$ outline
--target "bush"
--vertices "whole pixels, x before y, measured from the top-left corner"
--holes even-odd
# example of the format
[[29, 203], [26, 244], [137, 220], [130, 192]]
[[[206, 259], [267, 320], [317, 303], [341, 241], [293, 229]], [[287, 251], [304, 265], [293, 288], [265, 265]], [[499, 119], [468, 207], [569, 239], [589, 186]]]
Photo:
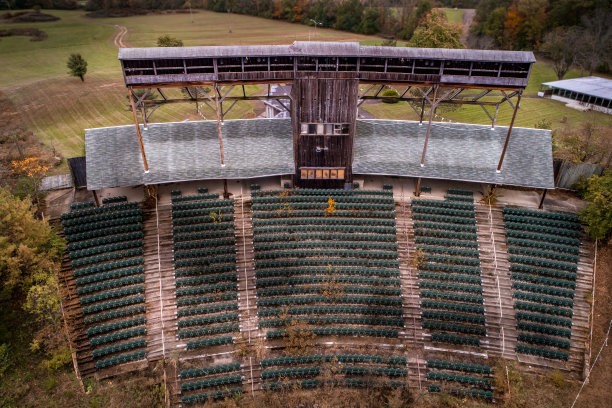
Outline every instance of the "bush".
[[587, 224], [586, 231], [593, 239], [604, 240], [610, 236], [612, 232], [612, 170], [608, 170], [601, 176], [592, 175], [588, 180], [577, 183], [578, 194], [589, 203], [579, 214], [581, 220]]
[[[399, 93], [394, 89], [387, 89], [382, 93], [382, 97], [399, 97]], [[382, 102], [385, 103], [390, 103], [390, 104], [399, 102], [397, 101], [399, 100], [382, 99]]]

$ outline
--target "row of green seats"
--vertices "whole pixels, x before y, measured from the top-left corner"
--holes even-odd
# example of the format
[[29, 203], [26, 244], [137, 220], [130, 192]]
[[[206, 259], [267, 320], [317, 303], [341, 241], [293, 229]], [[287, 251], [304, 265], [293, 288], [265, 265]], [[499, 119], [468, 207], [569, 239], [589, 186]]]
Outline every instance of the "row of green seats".
[[531, 240], [534, 242], [562, 244], [562, 245], [578, 247], [580, 246], [580, 241], [578, 238], [574, 238], [555, 235], [544, 234], [526, 231], [506, 229], [506, 236], [510, 239], [518, 239]]
[[183, 370], [177, 375], [182, 379], [194, 378], [206, 376], [237, 371], [241, 369], [240, 363], [229, 363], [227, 364], [223, 364], [205, 367], [201, 369], [189, 369]]
[[455, 371], [468, 372], [481, 374], [486, 375], [491, 375], [491, 369], [489, 366], [463, 362], [434, 359], [427, 359], [427, 365], [429, 368], [450, 370]]
[[109, 343], [134, 337], [143, 336], [146, 334], [146, 327], [138, 327], [136, 328], [127, 330], [108, 334], [97, 337], [90, 339], [90, 346], [94, 347], [102, 344]]
[[398, 255], [397, 251], [369, 250], [361, 250], [351, 249], [347, 250], [339, 249], [303, 249], [299, 250], [277, 251], [260, 252], [255, 254], [256, 259], [294, 258], [315, 257], [333, 257], [337, 256], [344, 257], [367, 258], [390, 259], [397, 259]]
[[288, 389], [292, 390], [296, 388], [305, 389], [309, 389], [317, 387], [321, 385], [321, 381], [316, 379], [305, 379], [297, 381], [289, 381], [271, 382], [262, 384], [262, 390], [279, 390]]
[[145, 313], [145, 306], [143, 305], [136, 306], [120, 309], [113, 310], [95, 315], [85, 316], [84, 323], [87, 325], [93, 324], [109, 320], [117, 319], [118, 318], [131, 316], [139, 314]]
[[548, 326], [539, 325], [539, 324], [528, 323], [520, 320], [517, 324], [517, 329], [520, 330], [534, 332], [536, 333], [552, 335], [560, 337], [571, 338], [571, 330]]
[[237, 299], [237, 292], [225, 292], [219, 294], [203, 296], [188, 297], [177, 299], [177, 306], [179, 307], [186, 306], [203, 304], [219, 302], [229, 300], [233, 300]]
[[98, 230], [107, 228], [127, 225], [134, 224], [142, 224], [142, 216], [138, 215], [138, 216], [129, 217], [96, 222], [92, 223], [73, 226], [64, 228], [64, 233], [68, 235], [79, 233], [87, 232], [93, 230]]
[[[218, 215], [221, 217], [225, 216], [229, 216], [233, 217], [234, 207], [211, 207], [209, 208], [195, 209], [187, 210], [173, 211], [172, 214], [173, 221], [184, 218], [188, 219], [192, 217], [198, 217], [207, 216], [213, 222], [219, 220]], [[226, 221], [226, 219], [221, 218], [221, 220]]]
[[540, 304], [534, 303], [522, 302], [518, 301], [514, 303], [514, 308], [521, 310], [525, 310], [533, 312], [542, 313], [553, 315], [569, 317], [571, 318], [574, 315], [571, 309], [562, 308], [554, 306]]
[[433, 291], [422, 290], [419, 295], [424, 298], [441, 299], [451, 300], [461, 302], [480, 304], [484, 303], [482, 296], [468, 294]]
[[189, 286], [204, 284], [224, 282], [231, 282], [236, 281], [238, 275], [234, 272], [228, 273], [207, 275], [182, 279], [176, 279], [176, 287]]
[[326, 306], [316, 306], [309, 306], [282, 308], [258, 309], [258, 317], [280, 316], [286, 312], [289, 315], [316, 315], [339, 314], [364, 315], [389, 316], [402, 316], [402, 308], [396, 308], [373, 307], [363, 306], [342, 306], [338, 305]]
[[122, 202], [120, 203], [116, 203], [112, 205], [104, 205], [100, 207], [95, 207], [94, 205], [90, 205], [83, 207], [79, 209], [71, 208], [71, 211], [60, 216], [61, 220], [71, 219], [80, 217], [85, 216], [104, 213], [112, 211], [117, 211], [138, 208], [138, 202]]
[[472, 275], [476, 276], [480, 276], [481, 272], [480, 268], [476, 267], [449, 264], [431, 263], [422, 263], [419, 269], [425, 271], [430, 271], [443, 272], [455, 274]]
[[92, 247], [80, 250], [76, 250], [70, 251], [69, 256], [71, 259], [75, 259], [79, 258], [92, 256], [98, 254], [109, 252], [131, 249], [132, 248], [142, 247], [144, 241], [140, 240], [136, 240], [132, 241], [128, 241], [120, 242], [102, 246]]
[[217, 247], [204, 249], [192, 250], [184, 250], [180, 252], [175, 252], [174, 256], [176, 260], [179, 259], [195, 257], [205, 257], [213, 255], [219, 255], [224, 254], [235, 253], [236, 250], [234, 244], [232, 244], [222, 247]]
[[179, 201], [174, 200], [172, 207], [173, 212], [178, 211], [193, 209], [197, 209], [215, 207], [234, 207], [234, 201], [230, 199], [225, 200], [206, 200], [202, 201], [198, 200], [189, 200], [189, 202]]
[[297, 225], [310, 228], [311, 226], [320, 225], [350, 225], [363, 226], [368, 225], [382, 227], [380, 226], [395, 227], [395, 219], [390, 219], [380, 218], [376, 219], [370, 218], [359, 218], [351, 216], [346, 217], [342, 217], [337, 213], [330, 217], [324, 217], [321, 212], [320, 216], [311, 217], [307, 217], [260, 219], [253, 218], [253, 226], [257, 228], [258, 227], [281, 225]]
[[394, 242], [398, 239], [395, 233], [391, 234], [367, 234], [345, 233], [282, 233], [271, 235], [260, 235], [255, 232], [254, 243], [271, 242], [296, 241], [315, 240], [353, 241], [374, 242], [378, 242], [382, 241], [387, 242]]
[[208, 393], [201, 393], [189, 395], [183, 395], [181, 398], [181, 404], [186, 404], [184, 405], [199, 403], [204, 403], [210, 400], [216, 400], [243, 394], [241, 386], [229, 389], [219, 389], [215, 391]]
[[84, 268], [75, 269], [72, 276], [77, 277], [95, 274], [102, 272], [137, 266], [142, 265], [144, 261], [142, 257], [137, 257], [139, 258], [126, 259], [119, 261], [112, 262], [96, 265], [89, 266]]
[[444, 331], [475, 335], [486, 336], [486, 331], [485, 327], [479, 326], [472, 326], [455, 323], [441, 322], [437, 321], [425, 320], [424, 319], [422, 327], [429, 330]]
[[326, 196], [330, 195], [332, 196], [336, 195], [341, 196], [366, 196], [370, 195], [375, 196], [387, 196], [392, 197], [393, 193], [389, 191], [371, 190], [355, 190], [333, 189], [323, 189], [304, 188], [300, 189], [291, 189], [281, 190], [261, 191], [262, 195], [267, 196], [278, 196], [282, 194], [290, 196], [322, 195]]
[[98, 214], [63, 220], [61, 224], [65, 227], [70, 227], [82, 225], [87, 224], [96, 223], [109, 220], [115, 220], [128, 218], [142, 215], [142, 210], [137, 208], [135, 209], [131, 209], [120, 211], [109, 211]]
[[539, 249], [527, 248], [512, 246], [508, 248], [508, 253], [515, 254], [524, 255], [537, 257], [541, 258], [554, 259], [563, 261], [568, 262], [578, 263], [579, 259], [577, 255], [546, 251]]
[[[329, 316], [308, 317], [301, 319], [309, 324], [317, 325], [332, 324], [349, 324], [360, 325], [383, 326], [404, 327], [403, 319], [399, 318], [366, 317], [350, 316]], [[290, 323], [291, 319], [279, 319], [263, 320], [259, 320], [259, 327], [281, 327]]]
[[228, 303], [218, 303], [210, 305], [204, 306], [199, 306], [191, 308], [182, 308], [178, 309], [177, 313], [177, 317], [182, 317], [198, 315], [215, 313], [233, 310], [238, 310], [238, 306], [237, 302], [230, 302]]
[[[226, 255], [210, 256], [202, 258], [194, 258], [180, 259], [175, 261], [175, 268], [192, 267], [202, 265], [211, 266], [209, 265], [231, 263], [235, 268], [236, 257], [235, 253], [230, 255]], [[235, 250], [233, 247], [227, 247]]]
[[94, 359], [99, 359], [99, 358], [107, 355], [130, 350], [146, 347], [146, 341], [144, 338], [137, 339], [122, 343], [112, 344], [112, 345], [92, 350], [92, 354]]
[[128, 276], [136, 275], [144, 273], [144, 267], [141, 265], [139, 266], [121, 269], [112, 270], [108, 272], [102, 272], [97, 274], [87, 275], [83, 277], [76, 279], [75, 284], [79, 286], [101, 281], [105, 281], [111, 279], [115, 279], [123, 277]]
[[365, 266], [374, 267], [399, 268], [399, 261], [397, 260], [382, 259], [350, 258], [308, 258], [304, 259], [288, 259], [260, 260], [256, 260], [255, 265], [256, 269], [288, 267], [305, 266], [325, 266], [329, 265], [340, 266]]
[[547, 346], [560, 348], [565, 349], [570, 349], [570, 342], [566, 340], [562, 340], [538, 335], [532, 335], [524, 333], [519, 333], [518, 337], [518, 341], [525, 342], [531, 344], [543, 345]]
[[82, 286], [77, 288], [77, 292], [79, 295], [106, 290], [132, 285], [140, 283], [144, 283], [144, 275], [140, 275], [132, 276], [114, 280], [109, 280], [92, 284], [87, 286]]
[[177, 228], [185, 226], [190, 226], [197, 227], [193, 224], [210, 224], [212, 229], [223, 229], [222, 225], [230, 222], [233, 223], [234, 219], [234, 213], [224, 213], [220, 215], [216, 215], [212, 216], [209, 213], [204, 216], [192, 216], [180, 218], [173, 218], [173, 227]]
[[345, 267], [340, 267], [332, 266], [331, 268], [325, 267], [313, 267], [309, 268], [305, 267], [290, 267], [282, 269], [256, 269], [256, 278], [259, 279], [269, 277], [286, 277], [293, 276], [316, 275], [323, 275], [327, 276], [332, 275], [336, 276], [343, 275], [374, 276], [391, 277], [401, 275], [398, 269], [359, 268]]
[[235, 237], [230, 237], [228, 238], [215, 238], [206, 240], [202, 239], [196, 241], [192, 241], [176, 242], [174, 245], [174, 251], [182, 251], [192, 249], [196, 249], [211, 248], [220, 247], [235, 246]]
[[539, 258], [516, 255], [509, 255], [509, 259], [511, 263], [519, 263], [541, 267], [548, 268], [558, 269], [573, 272], [577, 272], [577, 265], [574, 263], [570, 263]]
[[116, 321], [106, 324], [96, 326], [88, 328], [86, 332], [89, 337], [107, 332], [112, 331], [123, 329], [135, 326], [143, 325], [147, 322], [145, 316], [138, 316], [138, 317], [130, 319]]
[[572, 327], [572, 323], [571, 319], [568, 319], [551, 316], [545, 315], [528, 313], [518, 311], [520, 312], [516, 312], [516, 320], [523, 320], [553, 325], [567, 327]]
[[225, 336], [221, 337], [217, 337], [204, 339], [195, 340], [187, 342], [186, 347], [187, 350], [190, 350], [199, 348], [215, 346], [229, 344], [233, 343], [233, 338], [230, 336]]
[[[321, 217], [326, 217], [323, 209], [319, 210], [299, 210], [285, 211], [280, 213], [276, 211], [271, 211], [265, 212], [261, 211], [253, 213], [253, 218], [257, 219], [278, 218], [282, 219], [286, 218]], [[362, 217], [368, 219], [387, 219], [394, 218], [394, 212], [390, 211], [366, 211], [360, 212], [356, 210], [335, 210], [332, 217], [347, 217], [358, 218]]]
[[191, 382], [185, 382], [181, 384], [181, 392], [190, 391], [211, 387], [226, 386], [230, 384], [238, 383], [242, 382], [242, 375], [234, 375], [232, 376], [227, 376], [195, 381]]
[[351, 375], [374, 375], [396, 377], [407, 376], [408, 372], [406, 369], [391, 367], [388, 368], [386, 367], [368, 368], [360, 366], [342, 366], [340, 370], [340, 374]]
[[89, 201], [85, 202], [81, 202], [73, 203], [70, 205], [70, 209], [72, 210], [76, 210], [81, 209], [94, 207], [95, 205], [93, 202]]
[[446, 290], [455, 292], [470, 293], [482, 294], [483, 291], [481, 286], [471, 285], [451, 284], [451, 283], [431, 281], [420, 281], [419, 285], [421, 289], [427, 289]]
[[551, 359], [558, 359], [562, 360], [567, 361], [569, 357], [569, 353], [561, 351], [555, 350], [545, 349], [529, 346], [522, 344], [517, 344], [516, 348], [516, 352], [519, 353], [528, 354]]
[[551, 251], [555, 251], [569, 254], [578, 255], [580, 249], [578, 245], [567, 245], [542, 241], [537, 241], [528, 239], [518, 238], [510, 238], [512, 237], [506, 239], [509, 246], [514, 246], [543, 249]]
[[442, 229], [429, 229], [419, 228], [414, 230], [414, 233], [417, 239], [424, 239], [427, 237], [430, 239], [434, 238], [441, 239], [447, 239], [451, 240], [451, 242], [455, 241], [468, 242], [472, 242], [477, 241], [477, 234], [473, 233], [465, 232], [458, 232], [450, 230], [450, 231]]
[[455, 224], [460, 224], [475, 225], [475, 217], [456, 217], [448, 215], [443, 215], [424, 213], [418, 213], [413, 213], [412, 218], [417, 221], [421, 221], [442, 223], [446, 224], [450, 223]]
[[262, 371], [261, 376], [262, 379], [271, 379], [281, 377], [293, 377], [310, 376], [314, 376], [319, 375], [320, 371], [320, 367], [316, 366], [311, 366], [307, 367], [297, 367], [280, 369], [266, 370]]
[[236, 272], [236, 264], [226, 264], [218, 265], [202, 266], [194, 267], [187, 269], [175, 270], [175, 277], [200, 276], [206, 275], [217, 274], [227, 272]]
[[[458, 223], [449, 222], [442, 220], [436, 222], [424, 221], [418, 221], [414, 222], [414, 227], [417, 231], [418, 229], [430, 231], [435, 230], [447, 231], [476, 234], [478, 228], [474, 225], [466, 225], [462, 223], [456, 224]], [[463, 221], [463, 219], [460, 220]]]
[[144, 286], [142, 285], [127, 287], [112, 291], [98, 293], [80, 298], [80, 304], [83, 305], [87, 304], [111, 299], [119, 297], [124, 297], [135, 294], [144, 292]]
[[386, 363], [394, 365], [404, 365], [408, 362], [405, 357], [395, 356], [387, 356], [360, 354], [330, 354], [326, 355], [314, 355], [286, 356], [262, 359], [260, 363], [262, 367], [266, 368], [267, 367], [287, 365], [298, 365], [318, 363], [329, 362], [335, 361], [339, 363], [377, 363], [379, 364]]
[[580, 238], [580, 230], [573, 230], [562, 228], [556, 228], [547, 226], [543, 226], [532, 224], [521, 223], [515, 222], [506, 222], [505, 225], [506, 229], [515, 230], [526, 231], [546, 234], [549, 235], [558, 235], [573, 238]]
[[83, 266], [103, 262], [111, 261], [115, 259], [133, 257], [142, 255], [144, 251], [142, 248], [133, 248], [131, 249], [97, 255], [83, 258], [76, 259], [71, 261], [72, 266], [75, 267]]
[[[253, 204], [252, 209], [254, 212], [259, 211], [281, 211], [289, 209], [293, 210], [316, 209], [322, 210], [328, 207], [328, 202], [282, 202], [267, 204]], [[335, 208], [338, 210], [361, 210], [384, 211], [394, 211], [394, 204], [355, 203], [336, 202]]]
[[424, 257], [426, 261], [432, 262], [445, 263], [457, 265], [480, 266], [480, 261], [478, 258], [474, 258], [451, 256], [431, 254], [427, 253]]
[[101, 246], [119, 242], [138, 240], [142, 240], [144, 235], [142, 231], [138, 231], [119, 235], [113, 235], [104, 237], [81, 241], [71, 243], [66, 246], [69, 251], [83, 250], [82, 249]]
[[[295, 286], [291, 287], [275, 287], [257, 290], [257, 296], [263, 298], [263, 297], [280, 296], [311, 293], [318, 293], [323, 294], [326, 290], [326, 286]], [[350, 293], [371, 295], [392, 296], [401, 296], [401, 288], [389, 288], [374, 286], [344, 286], [342, 289], [344, 293]]]
[[450, 188], [447, 190], [448, 194], [454, 195], [469, 196], [473, 196], [473, 192], [469, 190], [464, 190], [458, 189]]
[[[451, 389], [445, 389], [445, 392], [464, 398], [466, 397], [479, 398], [487, 400], [491, 402], [493, 401], [493, 392], [489, 390], [485, 390], [473, 388], [453, 388]], [[430, 384], [428, 387], [428, 391], [431, 393], [441, 392], [441, 387], [436, 384]]]
[[567, 221], [560, 221], [543, 218], [524, 216], [518, 215], [514, 215], [504, 214], [504, 221], [507, 222], [520, 223], [533, 224], [543, 226], [573, 230], [579, 231], [581, 228], [581, 224], [579, 223]]
[[[317, 303], [326, 303], [330, 300], [325, 296], [305, 296], [301, 297], [295, 296], [290, 297], [268, 298], [262, 299], [258, 299], [257, 304], [258, 306], [263, 307], [287, 305], [295, 305]], [[344, 296], [333, 299], [333, 303], [357, 304], [384, 305], [389, 306], [402, 304], [401, 298], [378, 297], [374, 296]]]
[[187, 338], [198, 337], [209, 335], [217, 334], [228, 333], [239, 331], [239, 323], [233, 323], [231, 324], [226, 324], [217, 326], [197, 328], [193, 329], [181, 330], [178, 331], [178, 338], [181, 339]]
[[88, 306], [82, 307], [82, 314], [91, 314], [113, 309], [129, 306], [140, 303], [144, 303], [145, 299], [144, 295], [137, 295], [139, 296], [127, 297], [123, 298], [95, 304]]
[[412, 199], [412, 206], [424, 206], [446, 208], [473, 211], [474, 209], [474, 204], [468, 204], [460, 203], [445, 201], [434, 200]]
[[413, 214], [435, 214], [445, 216], [457, 217], [457, 218], [461, 217], [474, 218], [476, 213], [472, 210], [460, 210], [449, 208], [445, 208], [430, 206], [420, 206], [413, 205], [412, 210]]
[[480, 305], [476, 305], [460, 303], [440, 301], [425, 299], [420, 302], [421, 308], [428, 309], [441, 309], [459, 312], [473, 313], [478, 314], [484, 314], [484, 307]]
[[519, 264], [513, 263], [515, 264], [510, 264], [510, 271], [515, 272], [521, 272], [533, 274], [540, 276], [547, 276], [574, 281], [577, 279], [577, 273], [548, 268], [543, 268], [531, 265]]
[[[184, 234], [205, 231], [213, 233], [217, 231], [221, 233], [227, 231], [234, 231], [234, 221], [225, 222], [221, 222], [211, 223], [207, 221], [202, 224], [189, 225], [173, 226], [173, 234], [175, 237]], [[213, 221], [208, 216], [207, 220]]]
[[517, 299], [522, 300], [538, 303], [551, 304], [549, 305], [568, 307], [573, 308], [573, 301], [570, 299], [560, 298], [556, 297], [523, 292], [515, 291], [513, 297]]
[[579, 222], [579, 218], [574, 214], [560, 213], [546, 212], [542, 211], [519, 208], [508, 207], [504, 207], [503, 212], [504, 216], [506, 214], [529, 216], [536, 217], [547, 218], [555, 220], [561, 220], [566, 221]]
[[[254, 228], [254, 234], [256, 237], [265, 234], [287, 234], [299, 232], [306, 232], [311, 233], [315, 231], [351, 233], [360, 233], [364, 234], [368, 233], [377, 234], [374, 236], [385, 234], [395, 238], [396, 234], [396, 230], [395, 226], [379, 226], [345, 225], [327, 225], [305, 222], [304, 225], [272, 226], [262, 226]], [[386, 240], [390, 237], [386, 236], [382, 238]], [[361, 221], [364, 219], [356, 219]]]
[[427, 372], [427, 380], [440, 381], [457, 382], [474, 386], [483, 387], [481, 388], [490, 389], [491, 387], [491, 380], [488, 378], [478, 377], [462, 374], [448, 373], [444, 372], [432, 371]]
[[418, 275], [419, 279], [428, 280], [437, 280], [464, 283], [477, 285], [481, 285], [482, 282], [479, 276], [442, 273], [428, 272], [420, 272]]
[[529, 283], [519, 282], [514, 281], [512, 285], [513, 289], [531, 292], [544, 294], [554, 296], [564, 297], [572, 299], [574, 298], [574, 290], [563, 289], [555, 287], [539, 285]]
[[372, 249], [397, 251], [397, 243], [366, 242], [362, 242], [350, 240], [306, 241], [284, 241], [284, 242], [262, 243], [255, 244], [254, 247], [255, 251], [264, 251], [284, 249], [315, 248], [335, 248], [358, 249]]
[[213, 238], [217, 238], [234, 237], [235, 233], [233, 227], [225, 230], [211, 230], [192, 233], [178, 233], [174, 234], [174, 239], [175, 243], [186, 241], [207, 240]]
[[[305, 203], [310, 202], [327, 203], [329, 196], [320, 195], [310, 196], [307, 195], [303, 196], [299, 196], [291, 195], [293, 196], [273, 197], [268, 196], [258, 197], [252, 197], [252, 201], [253, 205], [262, 204], [287, 203]], [[393, 197], [379, 197], [375, 196], [371, 197], [345, 196], [332, 197], [338, 203], [355, 203], [388, 204], [393, 204], [394, 202]]]
[[[391, 329], [353, 328], [355, 327], [316, 327], [311, 330], [315, 335], [322, 336], [338, 335], [357, 336], [380, 337], [386, 337], [393, 338], [398, 337], [398, 331]], [[280, 338], [284, 336], [285, 330], [275, 330], [273, 331], [267, 331], [266, 338], [271, 339]]]
[[461, 240], [457, 239], [441, 238], [422, 236], [416, 235], [415, 240], [416, 244], [426, 244], [447, 247], [475, 248], [478, 248], [478, 242], [475, 240]]
[[286, 278], [257, 279], [257, 286], [261, 288], [280, 286], [298, 285], [307, 284], [312, 284], [329, 282], [331, 279], [336, 282], [340, 283], [368, 285], [387, 286], [395, 286], [399, 287], [402, 282], [398, 279], [392, 279], [374, 278], [358, 276], [342, 276], [340, 271], [334, 273], [332, 278], [328, 276], [306, 276]]
[[485, 323], [485, 317], [482, 315], [470, 315], [430, 310], [422, 310], [422, 319], [435, 319], [449, 321], [453, 321], [484, 325]]
[[441, 246], [421, 245], [417, 245], [416, 248], [421, 249], [426, 252], [430, 253], [439, 254], [447, 254], [455, 256], [462, 256], [467, 257], [478, 258], [479, 254], [478, 250], [473, 250], [469, 249]]
[[101, 237], [110, 237], [117, 234], [123, 234], [133, 232], [142, 232], [142, 223], [135, 223], [131, 224], [105, 228], [101, 228], [90, 230], [83, 232], [75, 232], [71, 234], [64, 230], [64, 233], [68, 242], [72, 243], [81, 241], [85, 240], [94, 239]]
[[473, 197], [464, 196], [448, 194], [445, 194], [444, 197], [445, 200], [450, 201], [461, 202], [465, 202], [465, 203], [469, 202], [473, 203], [474, 202]]
[[576, 286], [576, 282], [563, 279], [550, 278], [543, 276], [513, 272], [510, 277], [514, 280], [516, 280], [553, 286], [567, 288], [575, 290]]
[[450, 343], [450, 344], [461, 345], [473, 346], [480, 347], [480, 339], [466, 336], [456, 335], [445, 333], [433, 333], [431, 337], [433, 342]]
[[180, 320], [178, 322], [178, 328], [181, 328], [193, 326], [221, 323], [236, 321], [239, 319], [238, 313], [226, 313], [224, 314], [217, 314], [209, 316], [192, 318]]
[[231, 283], [223, 283], [201, 286], [196, 286], [176, 289], [176, 296], [180, 297], [200, 294], [211, 293], [216, 292], [216, 293], [229, 291], [233, 291], [237, 290], [237, 285], [236, 281]]
[[173, 204], [175, 203], [179, 203], [192, 201], [207, 200], [218, 200], [219, 198], [219, 194], [206, 194], [202, 193], [202, 194], [186, 196], [173, 196], [171, 199]]
[[104, 198], [102, 201], [103, 204], [109, 204], [125, 202], [127, 201], [127, 197], [125, 196], [113, 196], [115, 197]]
[[147, 356], [145, 351], [140, 351], [132, 353], [115, 356], [104, 360], [97, 361], [95, 365], [96, 369], [100, 369], [113, 366], [115, 365], [143, 359]]

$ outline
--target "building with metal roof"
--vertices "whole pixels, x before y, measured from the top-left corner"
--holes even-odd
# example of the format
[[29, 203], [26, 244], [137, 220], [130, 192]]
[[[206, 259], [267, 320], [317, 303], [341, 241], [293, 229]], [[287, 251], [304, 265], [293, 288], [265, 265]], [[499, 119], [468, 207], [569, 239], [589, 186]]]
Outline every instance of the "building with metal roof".
[[591, 109], [609, 114], [612, 114], [612, 80], [600, 77], [592, 76], [587, 77], [577, 78], [542, 83], [543, 86], [549, 88], [549, 92], [541, 92], [541, 96], [549, 96], [553, 99], [568, 103], [570, 106], [574, 104], [587, 109]]

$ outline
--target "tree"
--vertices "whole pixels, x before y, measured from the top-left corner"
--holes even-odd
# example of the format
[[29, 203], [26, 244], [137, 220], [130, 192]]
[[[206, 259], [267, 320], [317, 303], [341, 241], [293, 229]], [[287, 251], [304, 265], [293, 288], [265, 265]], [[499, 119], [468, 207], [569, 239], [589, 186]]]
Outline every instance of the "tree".
[[558, 27], [546, 34], [541, 49], [545, 56], [551, 60], [553, 64], [553, 68], [559, 80], [561, 80], [575, 61], [576, 57], [575, 37], [575, 30], [561, 27]]
[[72, 76], [79, 77], [84, 82], [84, 76], [87, 71], [87, 63], [80, 54], [71, 54], [68, 60], [67, 65], [69, 72]]
[[430, 11], [432, 7], [430, 2], [427, 0], [421, 0], [418, 4], [416, 10], [412, 10], [409, 15], [403, 23], [403, 27], [397, 34], [399, 38], [407, 40], [411, 39], [413, 35], [415, 30], [424, 16]]
[[576, 45], [577, 57], [576, 61], [581, 68], [587, 71], [590, 76], [601, 63], [612, 62], [612, 26], [609, 21], [612, 21], [612, 10], [596, 10], [592, 17], [584, 16], [582, 22], [584, 29], [579, 32], [578, 41]]
[[555, 157], [569, 160], [575, 163], [587, 163], [600, 164], [604, 165], [606, 160], [612, 152], [612, 138], [609, 137], [612, 131], [612, 127], [599, 123], [593, 120], [580, 123], [578, 127], [565, 126], [556, 130], [553, 134], [553, 151]]
[[181, 39], [174, 38], [167, 34], [165, 34], [159, 37], [158, 36], [157, 45], [159, 47], [182, 47], [183, 43]]
[[368, 8], [364, 13], [361, 24], [361, 30], [360, 28], [361, 33], [370, 35], [378, 33], [380, 31], [379, 20], [379, 12], [373, 8]]
[[579, 214], [581, 220], [587, 224], [586, 231], [593, 239], [603, 240], [609, 238], [612, 233], [612, 170], [608, 170], [601, 176], [593, 175], [578, 185], [578, 193], [589, 203]]
[[465, 48], [460, 39], [462, 30], [459, 25], [448, 23], [444, 11], [435, 9], [431, 11], [415, 31], [409, 43], [410, 47], [437, 48]]
[[361, 25], [361, 21], [364, 7], [359, 0], [346, 0], [337, 8], [336, 15], [336, 21], [335, 28], [340, 30], [356, 32], [359, 32]]

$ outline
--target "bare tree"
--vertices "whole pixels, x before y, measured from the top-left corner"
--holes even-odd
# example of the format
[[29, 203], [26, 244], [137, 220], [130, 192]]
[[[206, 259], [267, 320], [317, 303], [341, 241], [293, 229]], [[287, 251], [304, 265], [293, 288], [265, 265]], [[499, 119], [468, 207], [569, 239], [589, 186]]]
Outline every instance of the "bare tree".
[[549, 58], [553, 64], [553, 68], [559, 80], [561, 80], [576, 60], [576, 53], [575, 40], [577, 39], [576, 30], [572, 28], [568, 28], [558, 27], [545, 35], [541, 49], [545, 56]]
[[582, 19], [583, 28], [578, 37], [579, 41], [576, 45], [577, 53], [577, 62], [580, 67], [591, 75], [600, 63], [610, 62], [612, 53], [612, 25], [609, 24], [612, 19], [612, 11], [599, 9], [594, 12], [592, 17], [584, 16]]

